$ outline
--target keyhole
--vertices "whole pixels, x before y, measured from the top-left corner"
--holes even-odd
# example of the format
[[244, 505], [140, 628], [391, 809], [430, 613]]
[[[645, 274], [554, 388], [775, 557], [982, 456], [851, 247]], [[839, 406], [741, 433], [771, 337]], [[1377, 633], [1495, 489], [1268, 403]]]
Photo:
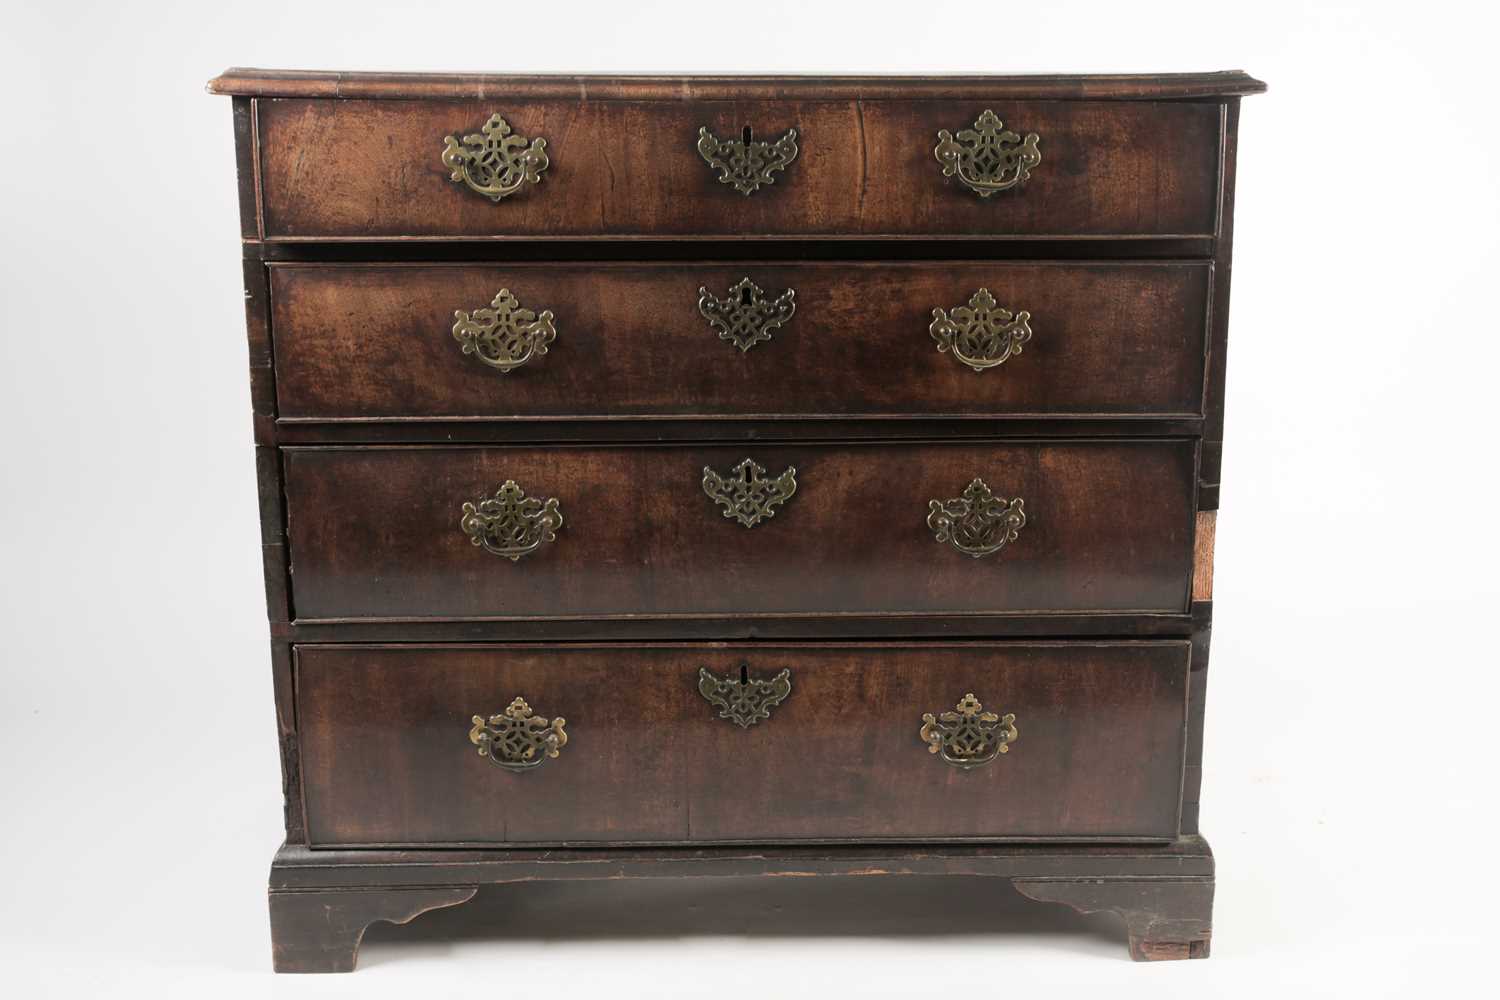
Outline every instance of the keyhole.
[[742, 131], [742, 142], [748, 147], [752, 141], [752, 128], [747, 124]]
[[748, 669], [746, 664], [742, 664], [740, 668], [740, 683], [742, 686], [748, 684]]
[[742, 290], [742, 305], [747, 306], [752, 305], [752, 292], [747, 288]]

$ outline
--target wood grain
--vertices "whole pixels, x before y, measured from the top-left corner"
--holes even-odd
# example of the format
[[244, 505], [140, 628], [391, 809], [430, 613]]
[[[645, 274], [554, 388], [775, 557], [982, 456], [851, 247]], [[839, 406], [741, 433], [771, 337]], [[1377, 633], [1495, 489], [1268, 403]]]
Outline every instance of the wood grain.
[[[1042, 135], [1043, 161], [1025, 185], [984, 200], [942, 172], [933, 152], [938, 131], [968, 129], [985, 108], [976, 102], [791, 100], [590, 102], [499, 98], [477, 101], [338, 101], [260, 98], [257, 103], [264, 224], [266, 239], [527, 238], [656, 236], [730, 238], [892, 236], [956, 237], [1001, 236], [1178, 237], [1216, 233], [1221, 109], [1217, 103], [1001, 102], [996, 111], [1012, 129]], [[497, 204], [453, 182], [440, 157], [445, 136], [473, 133], [496, 111], [522, 136], [547, 138], [551, 165], [540, 183]], [[722, 136], [738, 135], [747, 124], [768, 138], [796, 127], [802, 153], [773, 184], [748, 197], [719, 182], [695, 148], [700, 125]]]
[[1192, 596], [1193, 601], [1212, 601], [1216, 519], [1217, 510], [1204, 510], [1197, 513], [1196, 520]]
[[[827, 645], [297, 647], [297, 704], [310, 843], [316, 846], [580, 842], [755, 841], [818, 838], [1174, 838], [1177, 833], [1189, 644], [1179, 641], [1154, 643]], [[1020, 735], [1007, 755], [972, 771], [958, 770], [931, 754], [918, 735], [924, 712], [946, 712], [969, 691], [996, 712], [1013, 712]], [[477, 755], [467, 739], [471, 716], [497, 713], [519, 695], [541, 716], [567, 718], [568, 741], [557, 758], [523, 774], [505, 771]], [[746, 730], [720, 717], [696, 690], [699, 667], [732, 676], [743, 663], [758, 677], [790, 667], [793, 692], [762, 722]]]
[[1203, 73], [1123, 74], [932, 75], [926, 76], [669, 75], [645, 74], [623, 76], [547, 74], [521, 76], [498, 74], [344, 72], [231, 68], [207, 84], [209, 93], [268, 97], [488, 99], [502, 97], [599, 101], [622, 100], [778, 100], [799, 97], [834, 99], [935, 99], [954, 100], [1019, 99], [1159, 100], [1233, 96], [1264, 92], [1265, 84], [1238, 70]]
[[[1093, 611], [1186, 612], [1191, 571], [1193, 447], [1188, 441], [1129, 440], [1112, 442], [624, 447], [285, 449], [293, 604], [298, 620], [370, 618], [501, 618], [774, 614], [967, 613]], [[475, 546], [459, 528], [462, 504], [490, 496], [509, 479], [530, 496], [559, 498], [564, 523], [553, 541], [515, 564]], [[929, 501], [956, 498], [976, 476], [1002, 497], [1023, 499], [1028, 520], [1014, 544], [979, 560], [938, 542], [927, 524]], [[798, 490], [773, 516], [749, 529], [726, 517], [701, 486], [705, 466], [724, 474], [748, 456], [774, 476], [794, 466]]]
[[[1210, 268], [1200, 264], [832, 263], [703, 263], [694, 264], [380, 265], [274, 265], [271, 280], [281, 417], [290, 420], [547, 417], [852, 416], [1196, 415], [1200, 413]], [[451, 332], [455, 311], [483, 308], [503, 288], [529, 309], [553, 311], [558, 334], [546, 355], [504, 375], [462, 354]], [[933, 310], [963, 307], [980, 288], [988, 288], [1005, 308], [1030, 312], [1033, 335], [1019, 356], [979, 373], [939, 350], [929, 331]], [[797, 311], [771, 338], [743, 351], [719, 337], [698, 309], [700, 287], [723, 299], [741, 278], [750, 278], [771, 298], [793, 289]]]
[[[1007, 879], [1028, 896], [1122, 915], [1137, 959], [1207, 955], [1214, 862], [1198, 830], [1211, 610], [1214, 513], [1219, 500], [1239, 98], [1265, 89], [1245, 73], [991, 77], [578, 77], [231, 70], [209, 86], [232, 100], [266, 590], [288, 841], [271, 869], [272, 931], [278, 970], [350, 970], [365, 925], [467, 900], [477, 885], [522, 880], [703, 876], [943, 874]], [[565, 320], [552, 356], [510, 378], [450, 366], [452, 310], [486, 303], [501, 282]], [[553, 164], [540, 185], [496, 205], [452, 183], [438, 159], [443, 135], [471, 132], [498, 110], [523, 134], [546, 136]], [[565, 711], [575, 737], [561, 758], [528, 775], [508, 775], [474, 755], [455, 701], [500, 702], [521, 685], [542, 711]], [[567, 521], [556, 542], [516, 566], [474, 549], [457, 529], [455, 504], [492, 492], [505, 477], [563, 498]], [[935, 130], [966, 128], [985, 107], [1041, 141], [1043, 160], [1024, 187], [983, 200], [939, 173]], [[931, 308], [956, 305], [981, 284], [1033, 313], [1036, 335], [1022, 356], [983, 376], [959, 368], [926, 337]], [[1021, 731], [1014, 753], [974, 772], [956, 772], [925, 754], [910, 716], [1000, 684]], [[974, 474], [1027, 501], [1028, 526], [1000, 556], [976, 561], [936, 544], [922, 522], [926, 498], [954, 496]], [[799, 315], [770, 342], [743, 356], [696, 325], [696, 288], [746, 277], [799, 290]], [[748, 199], [719, 184], [694, 149], [700, 124], [728, 136], [751, 124], [762, 139], [796, 126], [802, 153], [774, 184]], [[768, 658], [797, 672], [793, 694], [767, 722], [747, 731], [716, 718], [692, 684], [698, 664], [758, 667]], [[697, 486], [703, 464], [723, 470], [745, 457], [799, 468], [799, 493], [755, 530], [724, 521]]]

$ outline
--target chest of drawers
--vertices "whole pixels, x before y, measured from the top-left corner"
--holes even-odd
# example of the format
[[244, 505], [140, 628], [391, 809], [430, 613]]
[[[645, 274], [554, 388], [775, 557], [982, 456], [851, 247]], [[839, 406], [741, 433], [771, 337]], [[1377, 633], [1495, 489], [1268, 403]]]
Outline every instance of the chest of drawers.
[[468, 901], [481, 886], [527, 880], [676, 876], [934, 874], [990, 878], [1034, 899], [1122, 915], [1137, 959], [1208, 955], [1214, 860], [1198, 829], [1239, 98], [1264, 89], [1246, 75], [935, 78], [618, 78], [377, 75], [230, 70], [209, 87], [233, 98], [262, 536], [287, 831], [269, 880], [273, 954], [280, 971], [349, 971], [365, 927]]

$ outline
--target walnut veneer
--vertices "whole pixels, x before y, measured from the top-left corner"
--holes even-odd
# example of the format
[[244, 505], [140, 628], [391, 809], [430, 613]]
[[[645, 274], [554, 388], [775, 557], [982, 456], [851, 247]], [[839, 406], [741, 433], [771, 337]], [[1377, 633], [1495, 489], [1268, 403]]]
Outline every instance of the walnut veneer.
[[233, 98], [267, 603], [285, 796], [286, 841], [271, 867], [270, 908], [277, 970], [349, 971], [366, 926], [465, 902], [482, 886], [525, 880], [678, 876], [937, 874], [996, 878], [1034, 899], [1122, 915], [1137, 959], [1205, 957], [1209, 949], [1214, 860], [1198, 829], [1239, 99], [1265, 88], [1244, 74], [907, 78], [411, 76], [230, 70], [209, 87]]

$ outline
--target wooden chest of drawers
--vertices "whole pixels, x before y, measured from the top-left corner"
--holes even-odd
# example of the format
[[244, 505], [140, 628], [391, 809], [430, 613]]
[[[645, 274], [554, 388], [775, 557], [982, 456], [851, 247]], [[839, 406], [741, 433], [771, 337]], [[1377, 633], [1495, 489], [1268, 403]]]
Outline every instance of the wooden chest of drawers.
[[286, 841], [272, 865], [270, 899], [276, 968], [290, 971], [351, 970], [365, 926], [467, 901], [483, 885], [525, 880], [785, 874], [949, 874], [999, 878], [1033, 899], [1122, 914], [1136, 958], [1207, 956], [1214, 866], [1198, 822], [1239, 98], [1264, 88], [1241, 73], [1142, 77], [840, 78], [611, 78], [369, 75], [230, 70], [209, 88], [233, 96], [268, 607], [286, 806]]

